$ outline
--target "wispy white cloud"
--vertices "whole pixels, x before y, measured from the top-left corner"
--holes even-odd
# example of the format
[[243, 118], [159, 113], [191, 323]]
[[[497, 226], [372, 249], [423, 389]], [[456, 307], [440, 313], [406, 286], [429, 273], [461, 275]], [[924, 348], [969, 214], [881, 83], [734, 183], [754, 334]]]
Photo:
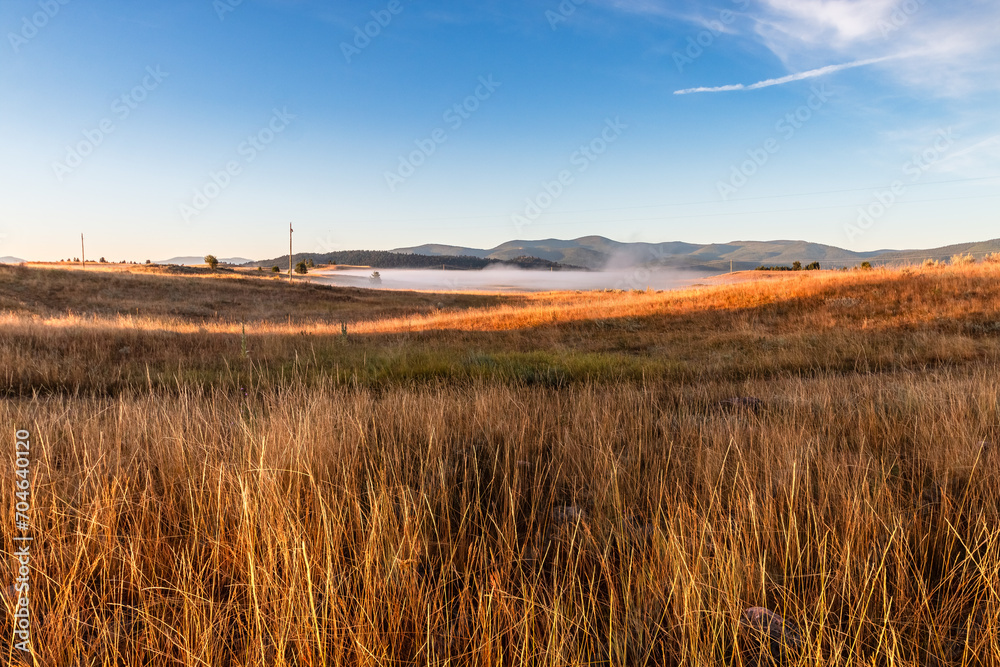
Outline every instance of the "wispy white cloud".
[[1000, 2], [977, 0], [944, 5], [926, 0], [761, 0], [754, 30], [757, 38], [789, 67], [829, 60], [837, 56], [865, 60], [896, 52], [910, 52], [914, 57], [897, 60], [882, 70], [890, 80], [935, 97], [959, 97], [987, 89], [996, 90], [1000, 81], [1000, 60], [995, 26], [1000, 24]]
[[876, 64], [901, 57], [900, 55], [894, 55], [868, 59], [826, 66], [777, 78], [772, 78], [748, 85], [740, 84], [734, 84], [712, 87], [697, 87], [673, 91], [675, 95], [680, 95], [705, 92], [719, 92], [745, 90], [752, 90], [775, 86], [830, 74], [848, 69]]
[[949, 173], [997, 173], [998, 156], [1000, 158], [1000, 134], [994, 134], [967, 147], [949, 154], [936, 165], [938, 171]]
[[[737, 84], [714, 87], [695, 87], [676, 92], [680, 94], [755, 89], [828, 74], [845, 68], [884, 63], [878, 70], [887, 80], [926, 97], [958, 98], [983, 92], [1000, 90], [1000, 43], [996, 38], [996, 26], [1000, 24], [1000, 3], [995, 0], [964, 0], [948, 5], [925, 0], [719, 0], [715, 6], [683, 0], [669, 2], [658, 0], [589, 0], [608, 9], [651, 18], [667, 18], [704, 28], [723, 9], [734, 10], [741, 19], [724, 27], [735, 48], [743, 48], [749, 39], [773, 53], [789, 71], [807, 71], [748, 85]], [[829, 66], [825, 63], [845, 61], [844, 65]], [[905, 58], [892, 54], [907, 53]]]
[[[884, 28], [883, 24], [901, 2], [893, 0], [763, 0], [762, 5], [764, 9], [759, 29], [762, 34], [774, 30], [773, 41], [779, 34], [799, 43], [822, 46], [845, 47], [859, 41], [879, 39], [883, 36]], [[911, 0], [916, 4], [920, 0]]]

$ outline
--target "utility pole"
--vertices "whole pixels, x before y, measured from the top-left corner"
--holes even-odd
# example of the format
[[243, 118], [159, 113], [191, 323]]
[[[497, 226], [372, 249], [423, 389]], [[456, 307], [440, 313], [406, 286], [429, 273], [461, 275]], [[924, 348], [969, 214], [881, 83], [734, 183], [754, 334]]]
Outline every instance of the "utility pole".
[[84, 235], [85, 234], [81, 233], [81, 267], [85, 269], [85, 252], [84, 239]]
[[289, 275], [289, 280], [291, 283], [293, 279], [292, 268], [293, 257], [292, 244], [292, 234], [293, 232], [292, 223], [289, 223]]

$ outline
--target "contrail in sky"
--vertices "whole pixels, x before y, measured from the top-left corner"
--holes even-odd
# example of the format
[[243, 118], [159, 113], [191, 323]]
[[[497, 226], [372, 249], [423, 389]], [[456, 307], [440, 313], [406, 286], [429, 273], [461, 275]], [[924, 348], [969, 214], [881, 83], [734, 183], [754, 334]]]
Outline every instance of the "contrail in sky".
[[825, 75], [847, 69], [865, 66], [901, 57], [900, 55], [895, 55], [855, 61], [836, 65], [831, 65], [778, 78], [769, 79], [748, 85], [740, 84], [735, 84], [712, 87], [700, 87], [676, 90], [674, 95], [681, 95], [704, 92], [718, 92], [742, 90], [752, 90], [769, 87]]

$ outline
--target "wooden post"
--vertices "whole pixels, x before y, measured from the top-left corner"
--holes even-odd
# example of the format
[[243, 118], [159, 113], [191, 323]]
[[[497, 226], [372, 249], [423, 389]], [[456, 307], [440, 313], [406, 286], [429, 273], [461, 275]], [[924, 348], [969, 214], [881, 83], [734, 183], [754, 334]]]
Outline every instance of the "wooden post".
[[291, 283], [293, 279], [292, 266], [293, 259], [292, 240], [292, 235], [293, 231], [292, 224], [291, 222], [289, 225], [289, 280]]
[[81, 233], [81, 267], [85, 269], [85, 252], [84, 239], [84, 235], [85, 234]]

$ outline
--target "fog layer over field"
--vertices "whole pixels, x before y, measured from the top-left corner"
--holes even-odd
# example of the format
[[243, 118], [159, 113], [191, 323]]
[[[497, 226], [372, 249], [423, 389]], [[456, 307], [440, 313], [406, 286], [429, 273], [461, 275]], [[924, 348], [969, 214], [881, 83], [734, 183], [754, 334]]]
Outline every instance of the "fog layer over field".
[[691, 284], [705, 277], [706, 273], [665, 269], [634, 268], [599, 271], [560, 271], [526, 270], [508, 267], [474, 270], [384, 269], [378, 271], [381, 277], [380, 284], [371, 280], [372, 269], [351, 269], [318, 271], [309, 275], [318, 282], [335, 285], [405, 290], [454, 291], [480, 290], [499, 291], [597, 290], [602, 289], [671, 289]]

